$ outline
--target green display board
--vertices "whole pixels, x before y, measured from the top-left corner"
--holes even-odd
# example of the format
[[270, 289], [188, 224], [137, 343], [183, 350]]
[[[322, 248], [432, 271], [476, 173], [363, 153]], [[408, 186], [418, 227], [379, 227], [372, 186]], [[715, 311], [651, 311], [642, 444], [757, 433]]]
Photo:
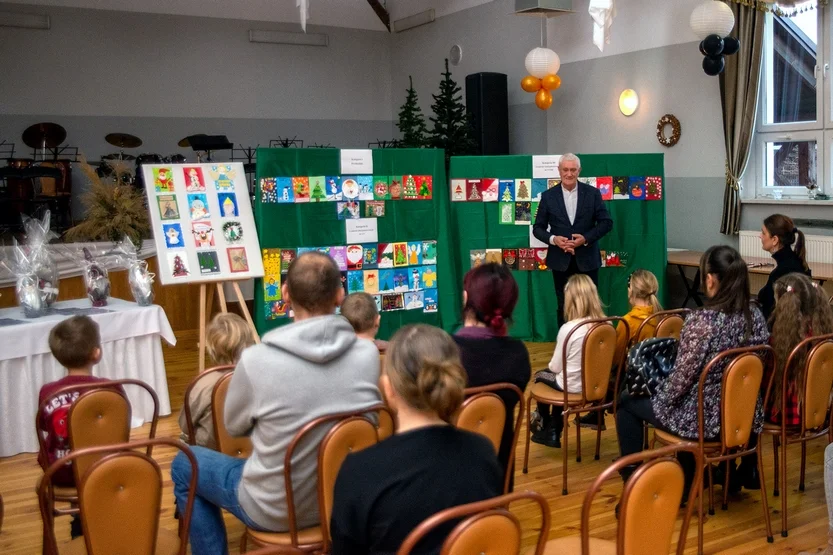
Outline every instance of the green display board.
[[[643, 268], [652, 271], [659, 280], [659, 299], [665, 303], [666, 238], [665, 190], [661, 200], [648, 201], [624, 200], [605, 201], [606, 206], [613, 220], [613, 230], [600, 241], [601, 250], [626, 252], [629, 256], [625, 267], [601, 268], [599, 272], [599, 290], [607, 315], [623, 315], [628, 311], [627, 278], [634, 269]], [[470, 268], [470, 250], [491, 248], [529, 248], [529, 225], [499, 225], [497, 202], [450, 202], [449, 238], [443, 241], [452, 244], [454, 253], [449, 272], [457, 284], [462, 283], [462, 277]], [[521, 292], [510, 332], [514, 337], [534, 341], [553, 341], [557, 333], [557, 303], [551, 271], [514, 271]], [[532, 156], [525, 155], [490, 157], [451, 157], [449, 179], [497, 178], [501, 179], [532, 178]], [[581, 176], [661, 176], [665, 184], [663, 154], [635, 154], [595, 155], [581, 155]], [[459, 286], [445, 289], [440, 293], [441, 308], [460, 307], [462, 293]]]
[[[438, 240], [437, 264], [439, 307], [438, 313], [425, 313], [421, 310], [383, 311], [379, 337], [386, 339], [402, 326], [411, 323], [425, 323], [444, 327], [444, 319], [456, 319], [455, 309], [460, 305], [446, 304], [447, 291], [456, 289], [457, 283], [452, 281], [448, 271], [452, 257], [448, 219], [450, 202], [442, 149], [376, 149], [372, 151], [374, 176], [432, 175], [433, 181], [432, 200], [387, 200], [385, 217], [378, 218], [379, 243]], [[341, 175], [341, 158], [339, 149], [309, 149], [259, 148], [257, 154], [257, 191], [255, 215], [261, 249], [337, 246], [347, 245], [345, 221], [337, 219], [336, 202], [327, 202], [287, 204], [264, 202], [261, 189], [261, 179], [275, 177]], [[287, 318], [267, 319], [262, 280], [257, 280], [255, 288], [255, 323], [260, 334], [290, 322]]]

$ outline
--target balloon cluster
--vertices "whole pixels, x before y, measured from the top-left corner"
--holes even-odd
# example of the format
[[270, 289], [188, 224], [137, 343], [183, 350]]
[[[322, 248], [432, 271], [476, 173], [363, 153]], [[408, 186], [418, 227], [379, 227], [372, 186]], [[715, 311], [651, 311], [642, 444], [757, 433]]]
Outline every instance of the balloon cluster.
[[521, 80], [521, 87], [524, 91], [535, 94], [535, 102], [537, 107], [543, 110], [550, 108], [553, 102], [552, 92], [561, 86], [561, 78], [556, 74], [560, 68], [560, 59], [554, 51], [546, 48], [535, 48], [526, 55], [525, 66], [529, 74]]
[[724, 56], [736, 54], [740, 47], [740, 43], [738, 39], [730, 36], [722, 37], [716, 34], [711, 34], [701, 41], [699, 47], [701, 52], [704, 56], [702, 67], [705, 73], [710, 76], [716, 76], [723, 72], [725, 67], [725, 60]]

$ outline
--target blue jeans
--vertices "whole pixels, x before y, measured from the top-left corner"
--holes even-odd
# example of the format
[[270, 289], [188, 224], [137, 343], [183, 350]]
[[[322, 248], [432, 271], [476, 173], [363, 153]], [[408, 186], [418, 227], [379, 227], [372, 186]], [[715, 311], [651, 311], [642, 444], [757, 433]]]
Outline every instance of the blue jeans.
[[[228, 543], [221, 509], [226, 509], [248, 526], [253, 528], [260, 529], [246, 514], [238, 502], [237, 489], [240, 482], [245, 461], [200, 446], [190, 446], [197, 462], [198, 476], [196, 491], [190, 525], [190, 539], [192, 554], [197, 555], [226, 555], [228, 551]], [[171, 465], [171, 474], [174, 485], [174, 492], [179, 515], [184, 516], [191, 476], [191, 465], [185, 453], [178, 453]]]

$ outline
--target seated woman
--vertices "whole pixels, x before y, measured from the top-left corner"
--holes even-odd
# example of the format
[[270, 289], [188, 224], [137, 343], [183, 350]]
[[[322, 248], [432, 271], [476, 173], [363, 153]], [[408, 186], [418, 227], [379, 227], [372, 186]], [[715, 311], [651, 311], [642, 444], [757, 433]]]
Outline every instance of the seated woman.
[[[465, 275], [463, 285], [463, 317], [464, 325], [453, 337], [459, 348], [463, 366], [468, 376], [468, 388], [504, 382], [516, 385], [523, 392], [530, 380], [531, 366], [528, 351], [521, 341], [507, 336], [507, 323], [511, 318], [518, 299], [518, 285], [507, 267], [501, 264], [490, 263], [473, 268]], [[510, 392], [498, 392], [507, 408], [506, 420], [497, 459], [504, 470], [509, 466], [515, 421], [514, 411], [518, 401], [517, 396]]]
[[[630, 397], [623, 393], [616, 416], [617, 432], [622, 456], [642, 451], [643, 442], [643, 423], [646, 422], [682, 437], [694, 439], [698, 438], [698, 387], [701, 374], [708, 363], [721, 352], [738, 347], [765, 344], [769, 337], [765, 321], [759, 309], [751, 306], [747, 265], [735, 249], [728, 246], [712, 246], [701, 257], [700, 269], [707, 298], [705, 307], [689, 315], [682, 329], [677, 356], [672, 372], [653, 397]], [[706, 438], [717, 438], [720, 432], [720, 390], [724, 365], [714, 368], [705, 383], [704, 434]], [[680, 460], [686, 470], [687, 488], [694, 475], [693, 458], [680, 456]], [[763, 423], [763, 413], [760, 405], [756, 410], [754, 431], [759, 432]], [[621, 472], [626, 481], [635, 468], [626, 468]]]
[[804, 234], [795, 226], [792, 218], [779, 214], [774, 214], [764, 219], [760, 236], [762, 248], [770, 253], [775, 262], [775, 267], [768, 277], [767, 282], [757, 295], [765, 319], [769, 319], [775, 304], [773, 288], [776, 281], [789, 273], [796, 272], [810, 276], [810, 271], [806, 261], [805, 250], [806, 252]]
[[[462, 403], [466, 379], [455, 343], [443, 330], [426, 325], [410, 325], [402, 328], [392, 338], [386, 356], [381, 382], [388, 405], [397, 414], [398, 428], [394, 436], [366, 449], [347, 456], [336, 480], [330, 529], [333, 554], [376, 553], [395, 553], [408, 534], [425, 519], [444, 509], [497, 496], [502, 493], [503, 478], [492, 444], [484, 437], [452, 427], [449, 422]], [[419, 544], [419, 552], [438, 552], [454, 523], [437, 528]]]

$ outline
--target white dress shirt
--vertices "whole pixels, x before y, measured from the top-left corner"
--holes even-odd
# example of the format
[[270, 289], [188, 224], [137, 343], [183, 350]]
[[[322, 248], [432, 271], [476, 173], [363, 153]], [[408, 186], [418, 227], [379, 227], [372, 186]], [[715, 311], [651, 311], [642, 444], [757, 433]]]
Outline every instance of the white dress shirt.
[[[578, 394], [582, 392], [582, 348], [585, 337], [591, 326], [583, 323], [584, 319], [577, 319], [565, 323], [558, 331], [555, 350], [548, 367], [551, 372], [555, 373], [557, 385], [564, 391], [565, 387], [563, 381], [563, 355], [566, 348], [567, 354], [567, 381], [566, 392]], [[577, 326], [582, 326], [571, 335], [569, 344], [565, 344], [566, 337]]]
[[578, 182], [572, 191], [569, 190], [562, 185], [561, 187], [564, 201], [569, 220], [571, 224], [574, 224], [577, 208], [578, 186]]

